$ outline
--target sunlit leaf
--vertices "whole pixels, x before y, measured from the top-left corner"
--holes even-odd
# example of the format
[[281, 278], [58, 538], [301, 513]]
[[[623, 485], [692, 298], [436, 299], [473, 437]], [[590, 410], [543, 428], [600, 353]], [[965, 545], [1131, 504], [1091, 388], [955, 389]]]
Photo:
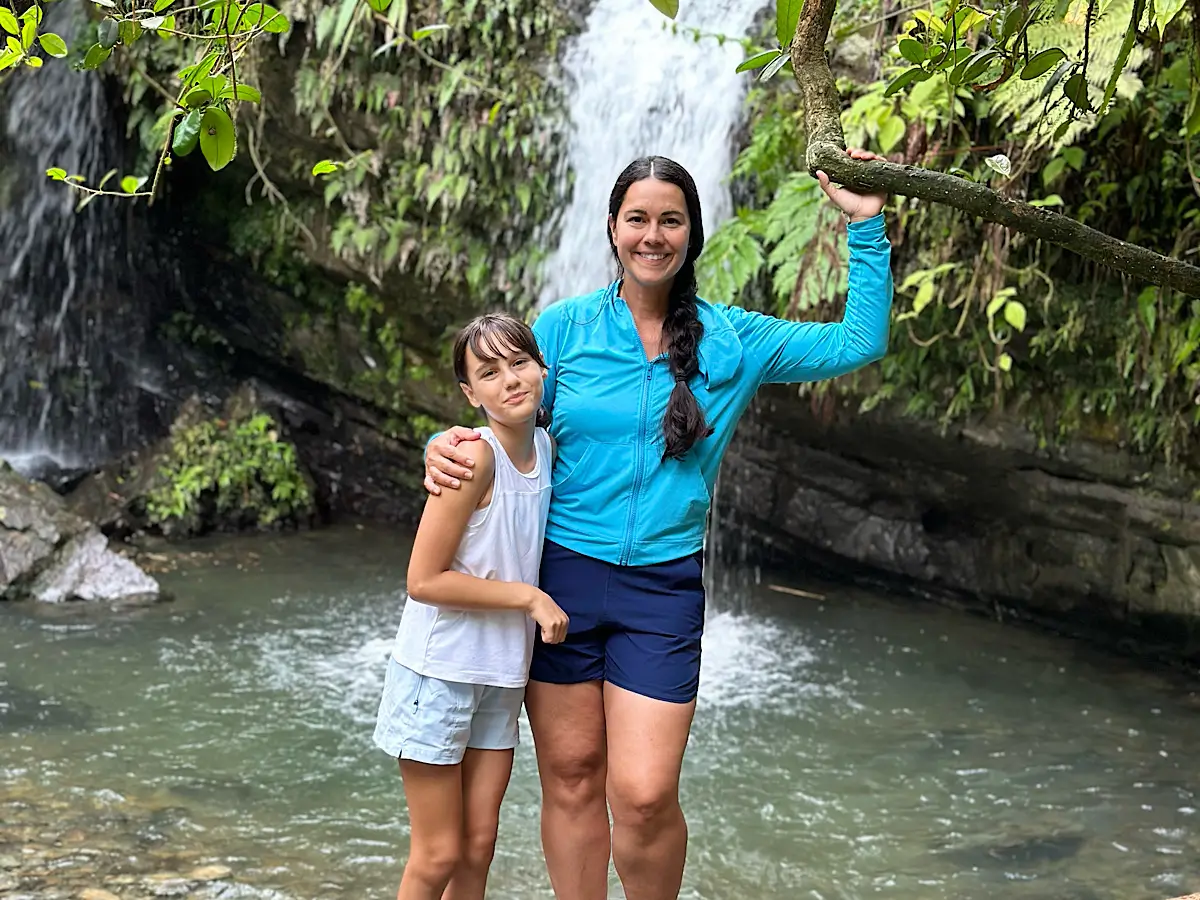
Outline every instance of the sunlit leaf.
[[104, 47], [98, 43], [94, 44], [87, 52], [83, 64], [83, 69], [95, 69], [105, 62], [111, 54], [111, 49]]
[[1011, 370], [1012, 364], [1012, 357], [1007, 353], [1001, 353], [997, 360], [997, 365], [1002, 371], [1007, 372]]
[[236, 137], [233, 122], [225, 111], [217, 107], [210, 107], [205, 110], [201, 121], [199, 141], [202, 153], [212, 169], [216, 171], [223, 169], [233, 159], [236, 149]]
[[340, 168], [340, 164], [336, 163], [331, 160], [326, 159], [315, 164], [312, 169], [312, 175], [317, 176], [334, 172]]
[[777, 13], [776, 18], [776, 33], [781, 48], [790, 48], [795, 36], [798, 20], [803, 4], [803, 0], [776, 0]]
[[0, 28], [12, 35], [19, 35], [20, 31], [20, 26], [15, 16], [8, 8], [0, 6]]
[[[1115, 62], [1107, 83], [1098, 113], [1102, 114], [1107, 108], [1116, 91], [1119, 80], [1128, 62], [1133, 47], [1139, 36], [1139, 27], [1146, 5], [1146, 0], [1133, 0], [1131, 16]], [[1068, 94], [1069, 99], [1078, 106], [1081, 105]], [[1086, 85], [1082, 96], [1086, 99]]]
[[391, 4], [391, 0], [367, 0], [369, 7], [374, 11], [380, 13], [385, 13]]
[[47, 168], [46, 175], [53, 180], [61, 181], [65, 180], [67, 173], [64, 169], [57, 167]]
[[776, 58], [782, 52], [778, 49], [772, 49], [755, 54], [746, 59], [736, 67], [735, 72], [744, 72], [760, 68], [766, 65]]
[[1025, 327], [1027, 314], [1024, 305], [1018, 301], [1013, 300], [1007, 302], [1004, 307], [1004, 316], [1009, 325], [1010, 325], [1018, 331], [1023, 331]]
[[679, 5], [678, 0], [650, 0], [651, 5], [657, 10], [665, 16], [674, 20], [678, 13]]
[[1007, 177], [1011, 175], [1012, 167], [1011, 160], [1006, 155], [1001, 153], [986, 157], [984, 161], [987, 166], [1003, 176]]
[[435, 24], [433, 25], [425, 26], [414, 31], [413, 36], [414, 40], [420, 40], [432, 34], [442, 31], [447, 30], [450, 26], [446, 24]]
[[43, 50], [49, 55], [56, 58], [62, 58], [66, 56], [68, 52], [68, 48], [63, 38], [56, 34], [47, 32], [39, 35], [38, 40]]

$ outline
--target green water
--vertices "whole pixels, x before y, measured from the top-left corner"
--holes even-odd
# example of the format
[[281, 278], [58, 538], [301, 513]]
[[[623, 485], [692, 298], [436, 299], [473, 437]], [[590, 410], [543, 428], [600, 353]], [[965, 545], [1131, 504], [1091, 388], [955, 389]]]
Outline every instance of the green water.
[[[683, 897], [726, 900], [1007, 898], [1069, 900], [1164, 898], [1200, 889], [1200, 703], [1195, 692], [1074, 644], [914, 603], [837, 589], [822, 603], [751, 586], [748, 573], [722, 573], [710, 599], [700, 703], [685, 765], [683, 798], [692, 833]], [[233, 867], [241, 881], [291, 898], [392, 898], [406, 852], [406, 818], [396, 768], [369, 741], [384, 667], [400, 608], [409, 537], [348, 527], [319, 533], [188, 546], [203, 552], [162, 577], [176, 602], [134, 612], [0, 605], [0, 793], [21, 791], [103, 810], [133, 805], [169, 809], [169, 838]], [[537, 837], [538, 782], [527, 727], [505, 804], [490, 897], [551, 898]]]

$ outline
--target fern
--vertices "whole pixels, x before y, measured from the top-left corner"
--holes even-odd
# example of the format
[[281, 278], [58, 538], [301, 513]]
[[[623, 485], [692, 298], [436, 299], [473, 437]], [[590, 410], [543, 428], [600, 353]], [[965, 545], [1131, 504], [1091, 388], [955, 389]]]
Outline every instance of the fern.
[[[992, 113], [998, 126], [1009, 125], [1014, 133], [1025, 137], [1027, 148], [1050, 147], [1054, 153], [1078, 141], [1098, 124], [1100, 117], [1095, 114], [1080, 115], [1059, 135], [1056, 130], [1070, 117], [1070, 107], [1057, 86], [1046, 99], [1042, 96], [1047, 76], [1027, 81], [1011, 78], [995, 90]], [[1120, 59], [1135, 0], [1099, 0], [1088, 43], [1087, 81], [1092, 109], [1100, 109], [1113, 71]], [[1082, 62], [1088, 4], [1087, 0], [1072, 0], [1063, 16], [1051, 15], [1030, 26], [1028, 32], [1030, 47], [1061, 47], [1070, 59]], [[1135, 46], [1129, 50], [1128, 63], [1114, 84], [1115, 96], [1129, 100], [1141, 91], [1144, 84], [1136, 72], [1149, 55], [1145, 47]]]

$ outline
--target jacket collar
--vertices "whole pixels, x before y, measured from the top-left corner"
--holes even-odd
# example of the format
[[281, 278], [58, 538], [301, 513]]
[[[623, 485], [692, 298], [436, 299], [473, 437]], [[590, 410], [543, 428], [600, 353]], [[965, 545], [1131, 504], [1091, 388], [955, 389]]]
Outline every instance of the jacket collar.
[[[711, 304], [697, 297], [698, 314], [704, 330], [698, 353], [698, 363], [700, 374], [704, 376], [710, 389], [725, 383], [735, 376], [742, 362], [742, 347], [736, 331], [725, 316]], [[614, 305], [619, 298], [619, 281], [614, 281], [601, 292], [602, 303]]]

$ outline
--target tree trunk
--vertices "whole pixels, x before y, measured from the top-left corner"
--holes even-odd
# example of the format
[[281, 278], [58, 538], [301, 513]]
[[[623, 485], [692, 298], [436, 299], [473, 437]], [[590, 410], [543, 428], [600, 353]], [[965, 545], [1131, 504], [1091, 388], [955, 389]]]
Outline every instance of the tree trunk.
[[803, 98], [808, 145], [806, 163], [811, 174], [823, 170], [833, 181], [857, 190], [886, 192], [944, 204], [1027, 235], [1052, 243], [1147, 283], [1160, 285], [1200, 298], [1200, 267], [1126, 242], [1048, 209], [1002, 197], [985, 185], [919, 167], [880, 161], [855, 161], [845, 154], [845, 141], [840, 122], [841, 103], [824, 51], [837, 0], [809, 0], [802, 8], [791, 50], [792, 69]]

